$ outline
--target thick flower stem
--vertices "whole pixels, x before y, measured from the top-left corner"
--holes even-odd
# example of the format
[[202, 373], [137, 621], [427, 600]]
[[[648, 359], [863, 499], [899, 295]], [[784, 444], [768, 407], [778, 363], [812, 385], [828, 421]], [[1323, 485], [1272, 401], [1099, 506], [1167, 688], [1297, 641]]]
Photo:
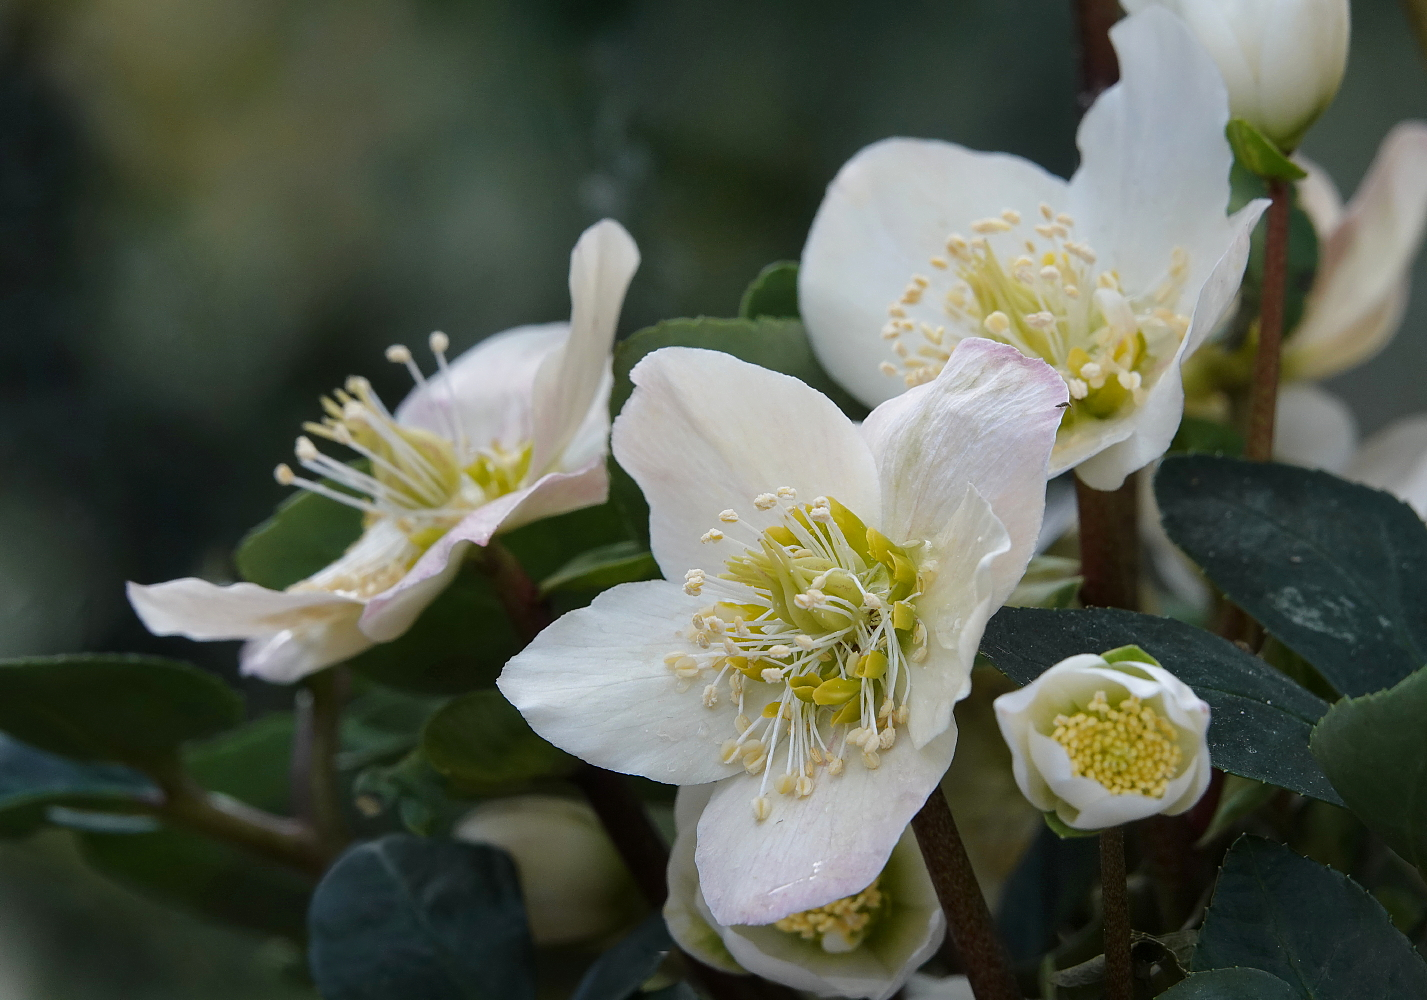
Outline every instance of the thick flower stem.
[[1124, 832], [1123, 826], [1102, 830], [1099, 836], [1101, 861], [1105, 966], [1106, 1000], [1132, 1000], [1132, 977], [1128, 894], [1127, 889]]
[[554, 619], [547, 601], [540, 595], [538, 587], [526, 572], [513, 553], [497, 540], [492, 539], [481, 551], [481, 566], [492, 579], [499, 599], [511, 623], [524, 642], [530, 642]]
[[913, 819], [912, 826], [976, 1000], [1019, 1000], [1022, 994], [1016, 982], [1008, 955], [998, 936], [990, 913], [943, 793], [938, 786]]
[[1117, 491], [1097, 491], [1076, 478], [1082, 577], [1081, 602], [1084, 606], [1108, 607], [1139, 610], [1139, 562], [1137, 474], [1133, 474]]
[[1281, 346], [1286, 288], [1291, 198], [1288, 181], [1273, 180], [1268, 183], [1271, 203], [1267, 213], [1267, 227], [1257, 346], [1250, 395], [1249, 427], [1245, 445], [1245, 457], [1257, 461], [1268, 461], [1272, 458], [1280, 367]]
[[340, 747], [341, 714], [346, 697], [347, 675], [344, 668], [337, 667], [312, 675], [298, 693], [295, 703], [296, 730], [291, 763], [291, 786], [294, 812], [314, 830], [322, 843], [334, 854], [340, 852], [351, 840], [343, 812], [336, 757]]
[[1109, 29], [1119, 19], [1121, 12], [1117, 0], [1073, 0], [1079, 44], [1080, 83], [1076, 101], [1082, 115], [1103, 91], [1118, 81], [1119, 74], [1117, 57], [1109, 37]]

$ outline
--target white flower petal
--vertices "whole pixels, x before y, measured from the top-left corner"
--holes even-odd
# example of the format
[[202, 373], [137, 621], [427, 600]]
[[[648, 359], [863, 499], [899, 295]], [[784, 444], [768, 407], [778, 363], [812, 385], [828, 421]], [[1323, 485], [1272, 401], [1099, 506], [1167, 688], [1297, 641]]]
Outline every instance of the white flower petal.
[[[733, 718], [737, 708], [724, 699], [712, 709], [703, 707], [698, 689], [678, 690], [677, 679], [663, 659], [673, 650], [685, 651], [689, 645], [678, 631], [708, 601], [686, 595], [678, 585], [663, 580], [620, 585], [599, 595], [590, 607], [566, 613], [506, 664], [497, 685], [538, 734], [566, 751], [607, 769], [676, 784], [695, 784], [718, 780], [742, 769], [720, 761], [720, 744], [735, 734]], [[753, 716], [763, 706], [755, 700], [746, 702], [746, 711]], [[755, 695], [764, 685], [750, 685], [750, 697]]]
[[1189, 254], [1189, 270], [1186, 291], [1191, 301], [1233, 238], [1226, 216], [1232, 153], [1223, 132], [1228, 120], [1228, 95], [1216, 64], [1179, 17], [1153, 6], [1118, 23], [1110, 32], [1120, 63], [1121, 82], [1101, 95], [1082, 120], [1077, 139], [1083, 161], [1070, 183], [1070, 212], [1077, 220], [1079, 232], [1101, 256], [1102, 264], [1116, 268], [1126, 289], [1151, 289], [1158, 285], [1177, 246]]
[[270, 683], [287, 684], [358, 655], [371, 647], [372, 643], [356, 626], [359, 606], [352, 606], [321, 620], [306, 622], [265, 637], [250, 639], [241, 649], [239, 659], [241, 674], [249, 676], [256, 676]]
[[935, 575], [917, 605], [924, 615], [928, 634], [926, 661], [911, 667], [912, 690], [907, 730], [914, 747], [921, 748], [951, 725], [953, 706], [970, 692], [972, 668], [985, 625], [1001, 604], [994, 567], [1006, 557], [1012, 543], [1006, 529], [974, 487], [968, 486], [959, 505], [950, 513], [927, 555], [936, 562]]
[[1300, 154], [1295, 154], [1293, 161], [1308, 175], [1296, 183], [1296, 191], [1299, 205], [1309, 218], [1320, 241], [1328, 239], [1341, 222], [1344, 214], [1344, 206], [1342, 196], [1331, 176], [1317, 163]]
[[1422, 517], [1427, 518], [1427, 413], [1420, 413], [1399, 420], [1373, 435], [1363, 444], [1346, 469], [1345, 477], [1390, 492], [1410, 504]]
[[1347, 466], [1353, 457], [1357, 444], [1357, 426], [1351, 411], [1340, 398], [1310, 383], [1284, 385], [1280, 388], [1277, 403], [1273, 457], [1278, 461], [1340, 474]]
[[1024, 356], [1011, 347], [980, 339], [969, 339], [958, 344], [938, 378], [879, 406], [862, 425], [862, 432], [878, 462], [883, 492], [883, 530], [899, 542], [937, 537], [960, 502], [968, 483], [986, 500], [1009, 534], [1011, 546], [995, 563], [995, 602], [999, 605], [1017, 584], [1035, 547], [1043, 515], [1047, 464], [1068, 394], [1064, 381], [1044, 362]]
[[1319, 269], [1305, 307], [1304, 318], [1284, 346], [1285, 378], [1314, 380], [1325, 378], [1365, 361], [1379, 351], [1397, 331], [1402, 315], [1411, 268], [1427, 225], [1427, 124], [1413, 121], [1399, 124], [1389, 133], [1339, 225], [1320, 247]]
[[[1035, 218], [1039, 203], [1064, 204], [1066, 183], [1025, 159], [1001, 153], [983, 153], [936, 140], [889, 139], [864, 148], [844, 165], [829, 187], [808, 235], [799, 270], [799, 305], [815, 351], [830, 374], [869, 407], [894, 397], [905, 388], [901, 378], [882, 374], [878, 365], [899, 360], [879, 334], [887, 320], [887, 307], [898, 299], [914, 274], [929, 272], [931, 256], [944, 253], [946, 238], [956, 231], [971, 236], [970, 223], [1013, 208], [1027, 219]], [[940, 314], [928, 303], [926, 316], [935, 321]]]
[[1107, 436], [1129, 427], [1133, 431], [1113, 445], [1083, 458], [1088, 449], [1083, 443], [1067, 449], [1058, 448], [1052, 457], [1052, 476], [1073, 466], [1081, 480], [1098, 491], [1118, 489], [1128, 475], [1161, 456], [1168, 448], [1183, 416], [1183, 387], [1180, 374], [1180, 361], [1194, 352], [1223, 321], [1237, 295], [1247, 261], [1252, 230], [1268, 203], [1257, 199], [1226, 221], [1232, 236], [1201, 287], [1187, 286], [1186, 293], [1194, 295], [1190, 327], [1172, 362], [1152, 384], [1142, 405], [1121, 419], [1101, 422]]
[[361, 619], [361, 630], [377, 642], [391, 641], [405, 632], [422, 612], [455, 577], [469, 545], [485, 546], [495, 535], [547, 517], [603, 503], [608, 497], [608, 474], [603, 459], [596, 459], [583, 470], [547, 474], [528, 486], [501, 497], [473, 511], [436, 541], [417, 561], [399, 583], [370, 599]]
[[632, 237], [615, 221], [606, 219], [585, 230], [572, 252], [569, 283], [572, 306], [570, 334], [563, 350], [547, 358], [536, 375], [533, 400], [533, 451], [531, 468], [537, 476], [553, 469], [581, 426], [608, 377], [611, 347], [626, 290], [641, 259]]
[[[957, 975], [940, 978], [918, 973], [909, 979], [904, 992], [905, 1000], [975, 1000], [967, 976]], [[1133, 0], [1124, 0], [1127, 4]]]
[[738, 776], [719, 783], [699, 823], [697, 857], [703, 894], [714, 917], [721, 924], [762, 924], [860, 892], [880, 873], [902, 832], [944, 774], [956, 747], [954, 726], [920, 750], [901, 744], [882, 754], [880, 768], [868, 770], [851, 747], [843, 774], [834, 777], [821, 772], [814, 791], [807, 799], [773, 794], [772, 816], [760, 823], [754, 818], [750, 801], [759, 794], [760, 777]]
[[667, 870], [668, 896], [662, 912], [670, 934], [680, 949], [705, 964], [729, 973], [740, 974], [747, 972], [734, 958], [724, 943], [719, 929], [711, 924], [701, 897], [695, 860], [696, 828], [699, 817], [713, 793], [714, 784], [680, 786], [675, 799], [676, 836], [672, 846]]
[[410, 392], [393, 414], [400, 423], [428, 430], [449, 439], [456, 437], [450, 416], [454, 410], [467, 441], [481, 448], [497, 441], [507, 448], [517, 447], [532, 438], [531, 400], [537, 372], [546, 359], [559, 353], [568, 339], [569, 325], [562, 322], [516, 327], [486, 338], [451, 362], [448, 374], [436, 374]]
[[829, 399], [797, 379], [756, 366], [721, 352], [687, 348], [664, 348], [644, 357], [630, 373], [636, 389], [613, 426], [613, 448], [616, 459], [636, 480], [649, 503], [652, 552], [667, 577], [681, 579], [688, 569], [698, 567], [715, 572], [729, 553], [727, 543], [701, 544], [700, 537], [719, 523], [718, 513], [731, 508], [758, 531], [779, 522], [779, 510], [761, 512], [752, 505], [756, 495], [792, 486], [804, 502], [823, 494], [835, 497], [871, 526], [881, 522], [881, 501], [874, 458], [855, 427]]

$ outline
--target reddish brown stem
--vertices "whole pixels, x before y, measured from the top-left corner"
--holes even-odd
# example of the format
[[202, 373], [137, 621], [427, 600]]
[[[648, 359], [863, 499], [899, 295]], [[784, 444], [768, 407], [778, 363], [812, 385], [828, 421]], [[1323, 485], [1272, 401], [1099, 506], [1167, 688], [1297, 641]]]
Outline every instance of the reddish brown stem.
[[1121, 13], [1117, 0], [1074, 0], [1074, 12], [1078, 34], [1080, 77], [1077, 101], [1082, 115], [1103, 91], [1118, 81], [1119, 74], [1117, 57], [1109, 37], [1109, 30], [1119, 18]]
[[1139, 609], [1139, 562], [1137, 474], [1133, 474], [1117, 491], [1101, 491], [1093, 489], [1076, 478], [1082, 577], [1081, 602], [1087, 606]]
[[1257, 461], [1268, 461], [1272, 458], [1279, 379], [1286, 283], [1291, 199], [1288, 181], [1275, 180], [1268, 182], [1271, 202], [1267, 215], [1267, 227], [1257, 346], [1250, 395], [1249, 427], [1245, 447], [1245, 457]]
[[1106, 1000], [1132, 1000], [1132, 968], [1131, 963], [1129, 910], [1126, 874], [1124, 827], [1115, 827], [1101, 831], [1099, 838], [1100, 842], [1106, 987]]
[[295, 733], [290, 766], [292, 808], [295, 815], [307, 824], [332, 854], [339, 853], [351, 840], [343, 812], [336, 757], [340, 747], [341, 713], [347, 697], [348, 679], [346, 668], [340, 666], [318, 672], [309, 677], [295, 699]]
[[1020, 1000], [1022, 994], [1016, 982], [1008, 955], [996, 932], [995, 926], [943, 793], [938, 786], [911, 822], [939, 900], [946, 916], [950, 933], [959, 954], [976, 1000]]

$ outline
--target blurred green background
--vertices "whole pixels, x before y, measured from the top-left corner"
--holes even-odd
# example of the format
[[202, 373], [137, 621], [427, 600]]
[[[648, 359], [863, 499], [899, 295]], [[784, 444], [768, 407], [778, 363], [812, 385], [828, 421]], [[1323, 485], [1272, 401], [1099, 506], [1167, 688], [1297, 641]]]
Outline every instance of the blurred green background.
[[[458, 350], [511, 325], [565, 318], [567, 252], [582, 228], [606, 214], [624, 221], [644, 252], [621, 330], [677, 315], [734, 313], [742, 286], [769, 260], [797, 257], [824, 185], [861, 145], [892, 134], [949, 138], [977, 148], [1012, 150], [1065, 175], [1075, 167], [1072, 23], [1061, 0], [975, 0], [890, 4], [762, 0], [627, 2], [415, 0], [13, 0], [0, 4], [0, 606], [0, 655], [90, 650], [148, 650], [191, 658], [233, 676], [233, 646], [151, 638], [127, 610], [121, 584], [191, 575], [231, 579], [230, 549], [285, 493], [270, 477], [321, 393], [361, 371], [394, 403], [406, 389], [406, 375], [382, 361], [383, 347], [445, 329]], [[63, 833], [0, 846], [0, 999], [305, 996], [290, 980], [291, 947], [197, 924], [82, 872]], [[1388, 0], [1362, 0], [1353, 9], [1353, 51], [1345, 87], [1304, 147], [1350, 193], [1394, 121], [1427, 115], [1427, 73], [1400, 9]], [[1368, 431], [1427, 404], [1427, 267], [1419, 260], [1416, 293], [1402, 335], [1376, 360], [1334, 381]], [[288, 692], [245, 685], [259, 703], [281, 704]]]

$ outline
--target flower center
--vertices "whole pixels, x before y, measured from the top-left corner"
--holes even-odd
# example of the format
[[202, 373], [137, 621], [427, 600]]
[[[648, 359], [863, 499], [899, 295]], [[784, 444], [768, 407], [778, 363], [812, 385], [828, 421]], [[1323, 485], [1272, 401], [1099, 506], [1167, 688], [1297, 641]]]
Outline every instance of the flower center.
[[[1041, 241], [1025, 239], [1023, 253], [1004, 263], [988, 242], [988, 236], [1011, 232], [1021, 225], [1021, 214], [1008, 208], [999, 216], [973, 222], [971, 240], [955, 233], [947, 239], [945, 254], [929, 258], [938, 280], [917, 273], [891, 307], [882, 334], [901, 360], [900, 367], [884, 361], [881, 369], [889, 375], [902, 374], [909, 387], [928, 382], [940, 372], [957, 341], [971, 335], [1006, 343], [1053, 366], [1066, 381], [1072, 401], [1064, 421], [1086, 418], [1107, 419], [1142, 403], [1147, 388], [1172, 359], [1189, 326], [1189, 318], [1175, 311], [1188, 270], [1188, 254], [1176, 247], [1165, 276], [1149, 295], [1129, 295], [1114, 270], [1095, 270], [1097, 256], [1089, 244], [1072, 239], [1074, 219], [1041, 204], [1042, 223], [1033, 226]], [[930, 291], [939, 298], [940, 314], [919, 308]]]
[[777, 929], [809, 941], [818, 940], [826, 953], [843, 953], [851, 951], [860, 945], [877, 920], [884, 915], [890, 904], [890, 896], [878, 888], [878, 879], [857, 895], [842, 898], [826, 905], [791, 915], [776, 921], [774, 925]]
[[[326, 416], [320, 423], [304, 423], [305, 431], [353, 450], [363, 461], [354, 466], [321, 453], [309, 436], [298, 437], [295, 452], [299, 465], [317, 475], [314, 479], [300, 478], [285, 463], [276, 467], [275, 476], [283, 485], [296, 485], [365, 512], [368, 526], [389, 516], [420, 553], [468, 512], [520, 487], [528, 476], [532, 450], [530, 441], [509, 448], [496, 440], [479, 448], [467, 433], [455, 395], [445, 352], [450, 342], [438, 331], [429, 338], [446, 390], [429, 389], [443, 425], [440, 432], [399, 423], [364, 377], [351, 377], [343, 389], [321, 400]], [[397, 344], [386, 351], [388, 360], [405, 365], [419, 387], [429, 386], [407, 348]]]
[[[707, 545], [731, 541], [727, 532], [739, 532], [746, 536], [716, 579], [695, 568], [686, 573], [685, 592], [699, 596], [706, 587], [718, 592], [718, 601], [693, 616], [686, 634], [693, 651], [673, 651], [664, 659], [684, 690], [711, 674], [702, 691], [704, 705], [712, 710], [726, 697], [736, 708], [735, 735], [720, 748], [725, 762], [741, 760], [748, 774], [763, 776], [752, 810], [760, 822], [771, 813], [770, 785], [780, 794], [811, 795], [820, 769], [840, 775], [847, 746], [858, 747], [863, 767], [875, 769], [896, 740], [896, 725], [906, 723], [912, 666], [926, 657], [926, 631], [914, 604], [929, 582], [935, 566], [914, 559], [918, 544], [896, 545], [833, 498], [820, 496], [810, 504], [796, 503], [796, 490], [784, 487], [753, 500], [759, 511], [779, 510], [781, 523], [757, 532], [730, 509], [720, 514], [720, 526], [702, 535]], [[756, 721], [744, 714], [746, 702], [764, 705]]]
[[1114, 794], [1138, 794], [1159, 799], [1165, 794], [1169, 780], [1174, 777], [1182, 756], [1173, 726], [1137, 697], [1130, 696], [1112, 708], [1104, 691], [1098, 691], [1086, 709], [1072, 716], [1056, 715], [1052, 738], [1065, 747], [1071, 762], [1073, 775], [1092, 778]]

